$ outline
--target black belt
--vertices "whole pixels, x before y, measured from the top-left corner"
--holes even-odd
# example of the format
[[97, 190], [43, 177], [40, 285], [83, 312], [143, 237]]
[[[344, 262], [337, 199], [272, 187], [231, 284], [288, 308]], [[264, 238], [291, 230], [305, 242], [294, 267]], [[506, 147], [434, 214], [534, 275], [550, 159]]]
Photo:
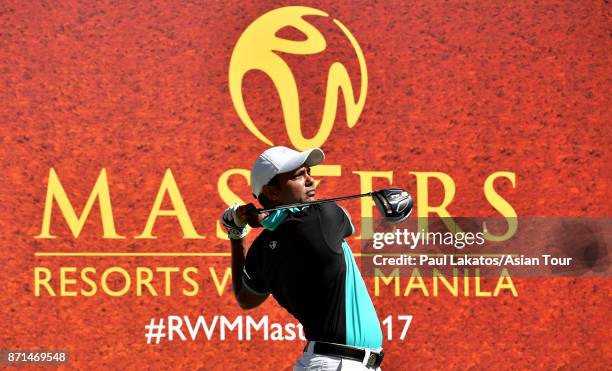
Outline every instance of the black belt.
[[[339, 357], [358, 361], [363, 363], [367, 352], [363, 349], [353, 347], [344, 345], [316, 341], [314, 341], [313, 352], [315, 354]], [[376, 369], [381, 365], [384, 355], [382, 351], [378, 353], [371, 352], [367, 360], [366, 367]], [[308, 348], [308, 344], [307, 342], [304, 352], [306, 352]]]

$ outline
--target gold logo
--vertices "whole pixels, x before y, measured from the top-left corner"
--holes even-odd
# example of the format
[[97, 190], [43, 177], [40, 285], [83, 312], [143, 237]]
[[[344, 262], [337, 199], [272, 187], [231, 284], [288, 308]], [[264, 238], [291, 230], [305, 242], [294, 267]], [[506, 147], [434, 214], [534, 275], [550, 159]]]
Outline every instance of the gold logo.
[[[237, 42], [231, 58], [229, 72], [229, 84], [231, 97], [235, 108], [241, 120], [257, 138], [269, 145], [273, 145], [272, 141], [259, 131], [246, 109], [242, 93], [242, 82], [246, 73], [253, 70], [258, 70], [264, 73], [271, 79], [280, 97], [284, 120], [289, 139], [295, 148], [299, 150], [321, 146], [330, 134], [336, 117], [339, 89], [343, 91], [348, 128], [355, 126], [365, 104], [367, 88], [367, 69], [363, 53], [357, 41], [348, 29], [338, 19], [332, 19], [349, 41], [355, 52], [360, 66], [361, 84], [358, 101], [356, 101], [349, 75], [343, 64], [335, 61], [329, 69], [322, 120], [318, 132], [311, 138], [306, 138], [302, 135], [298, 91], [296, 81], [289, 67], [278, 53], [286, 53], [300, 55], [310, 55], [320, 53], [326, 49], [326, 41], [321, 32], [302, 18], [306, 16], [330, 17], [327, 13], [310, 7], [291, 6], [273, 10], [261, 16], [248, 26]], [[285, 27], [292, 27], [303, 33], [307, 38], [302, 41], [289, 40], [277, 37], [276, 32]]]

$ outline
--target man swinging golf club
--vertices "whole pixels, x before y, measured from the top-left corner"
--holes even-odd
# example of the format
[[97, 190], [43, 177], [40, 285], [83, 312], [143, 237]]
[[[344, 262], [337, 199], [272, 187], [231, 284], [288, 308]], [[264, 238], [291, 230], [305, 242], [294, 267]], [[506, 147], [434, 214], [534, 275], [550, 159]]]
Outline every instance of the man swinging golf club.
[[[270, 294], [302, 324], [308, 342], [301, 357], [295, 365], [296, 370], [378, 369], [382, 360], [382, 333], [379, 320], [363, 280], [345, 238], [354, 233], [354, 228], [345, 210], [329, 200], [315, 202], [315, 183], [310, 174], [310, 167], [321, 163], [325, 157], [323, 151], [317, 148], [301, 152], [284, 147], [273, 147], [260, 154], [252, 169], [251, 178], [252, 192], [266, 210], [257, 209], [253, 204], [229, 207], [223, 214], [222, 221], [228, 232], [232, 247], [233, 290], [241, 307], [247, 309], [260, 305]], [[403, 220], [412, 208], [412, 201], [406, 191], [400, 194], [395, 193], [383, 201], [375, 199], [379, 208], [385, 207], [389, 216]], [[245, 241], [247, 225], [264, 228], [247, 252]]]

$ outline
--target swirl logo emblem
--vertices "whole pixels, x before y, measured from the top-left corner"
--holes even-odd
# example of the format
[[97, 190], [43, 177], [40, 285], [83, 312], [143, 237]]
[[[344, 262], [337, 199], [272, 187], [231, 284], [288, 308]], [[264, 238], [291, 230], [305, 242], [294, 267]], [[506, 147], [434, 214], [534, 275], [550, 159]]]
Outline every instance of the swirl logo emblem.
[[[296, 149], [301, 150], [313, 147], [320, 147], [327, 139], [331, 132], [336, 117], [339, 89], [343, 92], [348, 128], [355, 126], [364, 107], [367, 89], [367, 70], [364, 55], [356, 39], [340, 21], [333, 19], [334, 24], [340, 29], [349, 41], [353, 48], [359, 63], [361, 79], [359, 98], [355, 101], [355, 94], [346, 68], [339, 62], [335, 62], [329, 67], [322, 121], [318, 131], [312, 138], [305, 138], [302, 133], [300, 115], [299, 96], [296, 80], [290, 68], [279, 54], [286, 53], [297, 55], [309, 55], [321, 53], [326, 49], [327, 45], [323, 34], [302, 17], [307, 16], [330, 17], [327, 13], [310, 7], [292, 6], [273, 10], [261, 16], [248, 26], [237, 42], [231, 58], [229, 72], [229, 84], [231, 97], [235, 108], [240, 118], [252, 134], [270, 146], [274, 144], [257, 127], [249, 115], [242, 93], [243, 79], [247, 72], [254, 70], [262, 71], [270, 78], [276, 89], [280, 98], [285, 124], [289, 139]], [[298, 41], [279, 38], [275, 33], [285, 27], [293, 27], [305, 35], [305, 40]]]

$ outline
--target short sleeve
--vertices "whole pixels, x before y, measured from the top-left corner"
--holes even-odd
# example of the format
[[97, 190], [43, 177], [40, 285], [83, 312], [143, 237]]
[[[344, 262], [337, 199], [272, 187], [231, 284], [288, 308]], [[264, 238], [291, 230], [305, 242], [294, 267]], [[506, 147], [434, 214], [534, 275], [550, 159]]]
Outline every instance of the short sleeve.
[[332, 245], [334, 245], [333, 241], [340, 241], [345, 238], [348, 237], [354, 233], [354, 228], [350, 219], [344, 209], [335, 203], [321, 204], [322, 220], [321, 226], [328, 242], [332, 242]]
[[268, 295], [270, 291], [263, 281], [263, 267], [264, 269], [261, 253], [261, 246], [255, 241], [247, 253], [245, 265], [243, 268], [242, 279], [243, 286], [255, 294], [260, 295]]
[[343, 226], [344, 238], [348, 237], [354, 233], [355, 229], [353, 224], [348, 214], [344, 208], [340, 207], [339, 208], [341, 209], [343, 216]]

